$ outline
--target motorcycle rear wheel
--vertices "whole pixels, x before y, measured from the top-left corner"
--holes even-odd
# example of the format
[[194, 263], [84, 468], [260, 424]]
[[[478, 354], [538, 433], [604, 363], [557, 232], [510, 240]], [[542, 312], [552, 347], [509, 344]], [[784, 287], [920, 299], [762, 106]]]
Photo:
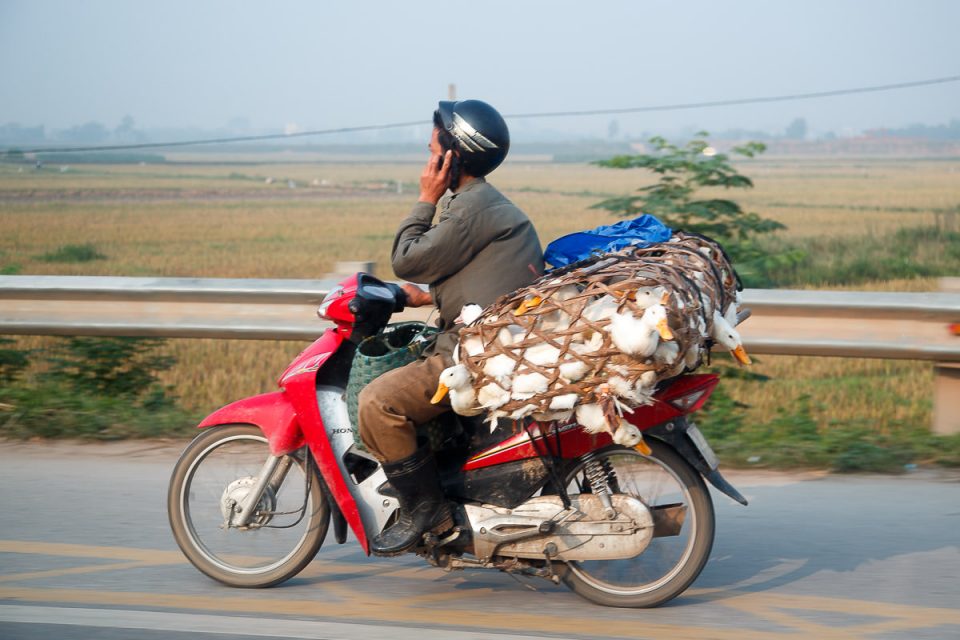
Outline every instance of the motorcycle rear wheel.
[[270, 452], [267, 440], [258, 427], [250, 425], [226, 425], [206, 429], [187, 446], [174, 468], [168, 491], [168, 517], [176, 542], [187, 558], [199, 571], [216, 580], [233, 587], [257, 588], [273, 586], [298, 574], [315, 556], [324, 540], [330, 520], [330, 508], [324, 488], [304, 448], [284, 457], [281, 464], [289, 463], [286, 473], [276, 487], [268, 486], [256, 508], [250, 527], [243, 529], [228, 525], [225, 504], [243, 496], [259, 473]]
[[[606, 606], [640, 608], [656, 607], [679, 595], [697, 578], [708, 560], [714, 539], [715, 521], [712, 499], [700, 475], [667, 444], [648, 437], [652, 455], [646, 456], [635, 450], [617, 447], [602, 452], [592, 459], [606, 463], [614, 472], [616, 486], [607, 485], [611, 492], [625, 493], [640, 499], [649, 507], [680, 503], [686, 506], [686, 516], [678, 535], [654, 537], [643, 553], [631, 559], [578, 562], [571, 562], [561, 565], [561, 578], [571, 590], [590, 601]], [[585, 462], [579, 462], [567, 475], [567, 490], [570, 495], [591, 491], [585, 477]]]

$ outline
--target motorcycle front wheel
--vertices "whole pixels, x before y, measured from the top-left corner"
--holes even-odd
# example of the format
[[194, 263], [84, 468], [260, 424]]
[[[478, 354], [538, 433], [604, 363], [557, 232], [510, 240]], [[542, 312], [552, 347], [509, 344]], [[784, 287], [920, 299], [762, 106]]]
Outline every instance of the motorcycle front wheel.
[[267, 440], [257, 427], [250, 425], [228, 425], [206, 429], [188, 445], [175, 466], [168, 492], [168, 517], [177, 544], [191, 563], [204, 574], [227, 585], [246, 588], [268, 587], [284, 581], [300, 572], [315, 556], [324, 540], [330, 520], [330, 508], [322, 485], [305, 448], [282, 458], [264, 491], [247, 526], [237, 527], [231, 512], [252, 488], [270, 454]]
[[[698, 576], [706, 564], [713, 544], [715, 521], [712, 500], [701, 476], [670, 446], [648, 437], [652, 455], [646, 456], [635, 450], [617, 447], [599, 453], [591, 459], [604, 467], [609, 492], [627, 494], [639, 499], [654, 512], [668, 507], [673, 511], [682, 510], [684, 516], [679, 529], [667, 527], [655, 534], [648, 547], [636, 557], [627, 559], [569, 562], [562, 566], [562, 578], [567, 586], [580, 596], [604, 606], [645, 608], [659, 606], [683, 592]], [[568, 495], [592, 491], [587, 475], [589, 461], [581, 461], [566, 475]]]

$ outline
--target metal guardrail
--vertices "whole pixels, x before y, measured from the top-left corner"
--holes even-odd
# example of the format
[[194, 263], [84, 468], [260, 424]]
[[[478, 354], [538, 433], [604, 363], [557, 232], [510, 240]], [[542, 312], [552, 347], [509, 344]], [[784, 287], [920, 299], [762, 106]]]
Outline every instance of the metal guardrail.
[[[317, 304], [337, 281], [333, 280], [294, 280], [25, 276], [0, 276], [0, 334], [135, 336], [292, 340], [313, 340], [326, 326], [314, 315]], [[960, 337], [950, 334], [949, 325], [960, 321], [960, 287], [954, 292], [926, 293], [766, 290], [745, 290], [744, 303], [753, 314], [740, 328], [748, 353], [905, 359], [930, 361], [936, 364], [935, 421], [949, 431], [960, 431]], [[427, 310], [417, 309], [404, 313], [407, 318], [426, 318]]]
[[769, 354], [905, 359], [960, 363], [960, 339], [950, 333], [949, 324], [960, 320], [960, 293], [912, 293], [770, 290], [746, 290], [743, 303], [754, 313], [740, 328], [747, 351]]
[[[59, 335], [144, 335], [170, 337], [308, 340], [318, 335], [324, 326], [315, 315], [315, 308], [336, 280], [292, 280], [100, 277], [72, 276], [0, 276], [0, 333]], [[755, 353], [830, 356], [891, 358], [960, 362], [960, 340], [946, 329], [950, 323], [960, 321], [960, 293], [908, 293], [774, 290], [746, 290], [743, 301], [753, 314], [740, 328], [747, 350]]]
[[333, 280], [291, 280], [97, 277], [41, 276], [0, 276], [0, 334], [150, 336], [184, 338], [212, 338], [306, 340], [313, 339], [323, 331], [324, 326], [315, 314], [316, 305], [337, 282]]

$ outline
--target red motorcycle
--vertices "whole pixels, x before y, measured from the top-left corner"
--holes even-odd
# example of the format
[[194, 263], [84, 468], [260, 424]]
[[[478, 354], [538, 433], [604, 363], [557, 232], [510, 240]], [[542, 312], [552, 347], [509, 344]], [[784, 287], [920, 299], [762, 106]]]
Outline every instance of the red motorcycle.
[[[708, 560], [714, 536], [714, 507], [704, 479], [745, 506], [746, 500], [719, 474], [717, 458], [689, 416], [702, 407], [719, 381], [715, 374], [690, 374], [673, 379], [658, 391], [655, 404], [638, 408], [625, 417], [642, 431], [646, 440], [635, 449], [615, 445], [607, 434], [588, 435], [578, 423], [502, 422], [493, 432], [479, 419], [448, 415], [443, 442], [434, 445], [444, 492], [454, 506], [456, 527], [442, 538], [428, 533], [413, 551], [442, 569], [489, 568], [561, 582], [588, 600], [608, 606], [653, 607], [679, 595], [696, 579]], [[406, 296], [399, 287], [362, 273], [345, 280], [325, 297], [317, 313], [335, 324], [295, 359], [279, 379], [281, 390], [234, 402], [209, 415], [199, 426], [204, 430], [189, 444], [176, 464], [169, 487], [168, 514], [176, 541], [190, 562], [207, 576], [234, 587], [268, 587], [292, 578], [314, 559], [332, 522], [335, 541], [345, 543], [349, 529], [367, 554], [370, 540], [395, 519], [398, 503], [377, 460], [355, 443], [355, 428], [348, 417], [345, 390], [357, 344], [385, 328], [392, 314], [402, 309]]]

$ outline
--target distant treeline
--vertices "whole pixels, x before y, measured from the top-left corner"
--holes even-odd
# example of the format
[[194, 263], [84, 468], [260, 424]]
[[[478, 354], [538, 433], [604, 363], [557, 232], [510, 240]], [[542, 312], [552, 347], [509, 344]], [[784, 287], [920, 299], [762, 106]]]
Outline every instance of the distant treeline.
[[921, 138], [935, 140], [960, 140], [960, 119], [952, 119], [948, 124], [936, 125], [932, 125], [914, 124], [907, 127], [895, 129], [880, 129], [870, 130], [865, 133], [874, 136], [898, 137]]
[[[0, 154], [6, 149], [27, 148], [57, 145], [78, 146], [149, 143], [231, 137], [235, 135], [276, 134], [280, 131], [224, 128], [211, 129], [189, 128], [142, 129], [137, 127], [132, 117], [126, 116], [116, 127], [110, 128], [98, 122], [89, 122], [64, 129], [48, 131], [45, 126], [23, 126], [15, 122], [0, 124]], [[358, 148], [384, 149], [391, 148], [403, 149], [412, 146], [422, 149], [422, 142], [412, 139], [407, 132], [385, 131], [365, 136], [347, 134], [331, 136], [313, 142], [302, 140], [249, 145], [250, 149], [256, 152], [290, 148], [307, 151], [314, 147], [325, 152], [344, 150], [352, 153]], [[625, 144], [647, 140], [651, 133], [629, 134], [622, 131], [618, 119], [610, 120], [607, 136], [585, 136], [562, 130], [541, 131], [523, 130], [516, 138], [516, 142], [532, 146], [562, 145], [567, 148], [579, 145]], [[796, 140], [802, 141], [846, 139], [852, 136], [823, 130], [812, 132], [804, 118], [796, 117], [779, 131], [767, 131], [749, 128], [734, 128], [714, 132], [713, 140], [759, 140], [763, 141]], [[960, 119], [953, 119], [945, 124], [915, 124], [899, 128], [876, 128], [862, 132], [865, 137], [891, 137], [938, 141], [960, 141]], [[689, 132], [672, 134], [670, 138], [696, 136], [697, 128], [689, 128]], [[592, 151], [578, 152], [573, 155], [596, 159]]]

